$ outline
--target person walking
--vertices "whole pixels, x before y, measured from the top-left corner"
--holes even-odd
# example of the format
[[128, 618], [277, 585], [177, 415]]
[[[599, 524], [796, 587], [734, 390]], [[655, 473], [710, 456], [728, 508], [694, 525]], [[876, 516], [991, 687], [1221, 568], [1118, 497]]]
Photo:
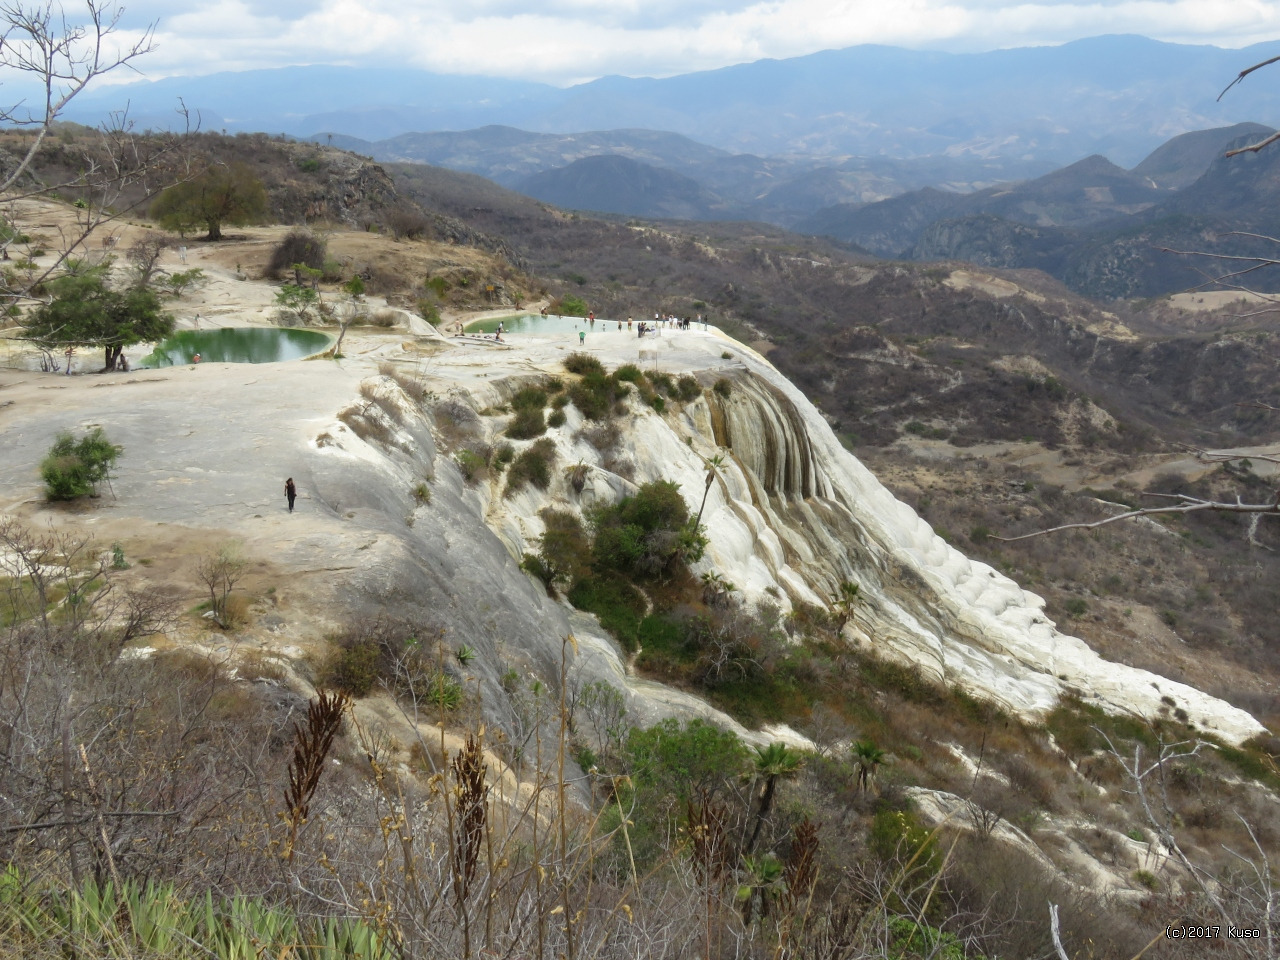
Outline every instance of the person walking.
[[585, 331], [579, 330], [580, 345], [584, 345], [585, 341]]
[[286, 480], [284, 490], [288, 505], [288, 510], [291, 514], [294, 510], [294, 506], [297, 495], [297, 491], [295, 483], [292, 477]]

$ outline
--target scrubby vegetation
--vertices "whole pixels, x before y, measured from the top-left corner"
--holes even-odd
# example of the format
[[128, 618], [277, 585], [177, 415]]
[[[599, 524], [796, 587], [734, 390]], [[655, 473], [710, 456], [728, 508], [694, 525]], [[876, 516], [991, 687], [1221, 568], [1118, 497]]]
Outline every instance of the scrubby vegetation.
[[691, 401], [702, 394], [695, 378], [688, 376], [682, 377], [679, 384], [669, 375], [658, 371], [643, 371], [633, 364], [624, 364], [608, 375], [598, 359], [588, 354], [574, 353], [565, 359], [565, 369], [581, 377], [569, 387], [568, 398], [587, 420], [605, 421], [622, 411], [621, 401], [634, 389], [643, 402], [651, 406], [660, 413], [664, 411], [667, 398]]
[[41, 464], [41, 475], [45, 484], [46, 496], [51, 500], [70, 500], [87, 496], [97, 496], [97, 485], [109, 481], [111, 471], [123, 448], [110, 442], [101, 427], [95, 427], [77, 440], [70, 432], [59, 433], [48, 454]]
[[610, 505], [601, 505], [589, 511], [588, 529], [573, 514], [548, 508], [541, 513], [546, 527], [538, 552], [525, 558], [525, 566], [549, 587], [562, 587], [575, 607], [598, 614], [602, 624], [628, 649], [635, 650], [651, 632], [669, 629], [668, 620], [660, 613], [646, 612], [652, 601], [646, 597], [646, 590], [675, 597], [671, 584], [691, 582], [687, 564], [700, 558], [706, 542], [701, 532], [692, 525], [687, 506], [676, 484], [662, 481], [643, 484], [635, 494]]
[[[300, 264], [317, 272], [317, 276], [323, 272], [326, 264], [327, 246], [326, 241], [307, 230], [293, 230], [286, 235], [273, 249], [266, 268], [268, 276], [275, 278], [296, 274], [295, 265]], [[301, 278], [295, 278], [296, 283], [301, 284]]]
[[[1059, 903], [1070, 956], [1135, 957], [1171, 916], [1215, 919], [1219, 895], [1238, 921], [1266, 923], [1269, 888], [1223, 845], [1254, 857], [1277, 842], [1275, 806], [1247, 780], [1276, 785], [1274, 741], [1229, 748], [1202, 736], [1176, 701], [1154, 725], [1111, 716], [1072, 700], [1035, 725], [838, 638], [847, 610], [742, 606], [733, 585], [714, 573], [695, 580], [686, 567], [702, 546], [674, 491], [653, 484], [582, 523], [567, 511], [544, 510], [544, 539], [526, 567], [601, 620], [634, 653], [641, 672], [703, 693], [749, 725], [780, 719], [803, 727], [820, 749], [799, 759], [777, 744], [749, 752], [736, 738], [701, 722], [629, 730], [622, 692], [563, 676], [530, 681], [503, 663], [494, 670], [511, 702], [490, 725], [454, 723], [474, 738], [454, 743], [403, 722], [393, 736], [362, 712], [324, 711], [281, 686], [211, 657], [116, 655], [155, 624], [141, 596], [108, 610], [104, 560], [71, 552], [60, 579], [38, 588], [43, 562], [26, 575], [0, 568], [4, 674], [35, 685], [0, 689], [5, 793], [0, 839], [15, 871], [0, 881], [0, 931], [23, 956], [214, 955], [247, 930], [252, 951], [323, 955], [332, 940], [336, 954], [416, 956], [631, 956], [969, 958], [1050, 955], [1045, 904]], [[1051, 613], [1118, 646], [1125, 642], [1124, 606], [1160, 598], [1160, 621], [1195, 651], [1225, 649], [1238, 621], [1255, 638], [1232, 654], [1266, 663], [1268, 559], [1232, 559], [1246, 531], [1234, 518], [1204, 517], [1015, 551], [995, 537], [1050, 520], [1089, 500], [986, 462], [939, 474], [937, 489], [910, 488], [913, 503], [972, 550], [1050, 593]], [[980, 416], [944, 416], [927, 390], [905, 399], [876, 375], [886, 351], [914, 387], [974, 359], [944, 336], [878, 338], [868, 329], [829, 331], [816, 321], [774, 358], [785, 367], [814, 346], [808, 388], [819, 395], [843, 377], [828, 357], [858, 350], [866, 437], [973, 441], [989, 415], [1000, 431], [1044, 429], [1054, 444], [1071, 439], [1056, 418], [1081, 389], [1056, 378], [985, 368], [987, 395], [962, 382], [946, 399]], [[469, 406], [400, 387], [430, 410], [464, 477], [476, 483], [510, 469], [507, 490], [549, 483], [558, 468], [543, 432], [567, 403], [599, 413], [583, 432], [603, 453], [618, 446], [618, 402], [630, 394], [656, 407], [702, 395], [697, 379], [604, 368], [579, 356], [569, 392], [538, 387], [512, 406], [511, 444], [487, 445]], [[421, 624], [344, 630], [308, 679], [355, 696], [377, 695], [385, 719], [462, 717], [476, 702], [465, 668], [477, 658]], [[1159, 769], [1167, 806], [1150, 824], [1110, 746], [1157, 757], [1169, 744], [1193, 742]], [[1044, 870], [1042, 854], [1068, 870], [1082, 849], [1130, 884], [1115, 896], [1069, 884]], [[391, 441], [399, 408], [372, 389], [343, 419], [365, 436]], [[1173, 489], [1268, 491], [1246, 468]], [[1213, 879], [1212, 896], [1169, 862], [1168, 832]], [[726, 295], [741, 316], [766, 317], [772, 308], [746, 286]], [[1223, 943], [1150, 947], [1145, 956], [1225, 955]], [[1222, 571], [1211, 594], [1195, 590], [1198, 550]], [[958, 800], [950, 822], [935, 831], [931, 803], [938, 789]], [[762, 249], [760, 270], [786, 284], [787, 260]], [[1001, 836], [1010, 823], [1041, 847], [1034, 856]], [[837, 425], [855, 409], [845, 398], [825, 408]], [[1138, 500], [1132, 488], [1098, 492], [1112, 503]], [[149, 936], [171, 928], [186, 938], [167, 946]], [[1120, 554], [1128, 574], [1094, 560]], [[1246, 815], [1260, 847], [1230, 814]], [[871, 280], [868, 296], [884, 296], [883, 277]], [[816, 278], [814, 298], [836, 294]], [[731, 398], [727, 378], [710, 389]]]
[[[1234, 923], [1266, 928], [1255, 874], [1230, 870], [1221, 843], [1249, 853], [1247, 834], [1221, 808], [1239, 808], [1265, 844], [1277, 830], [1275, 806], [1235, 776], [1267, 771], [1264, 749], [1175, 751], [1161, 771], [1172, 821], [1148, 821], [1108, 743], [1152, 753], [1192, 734], [1173, 714], [1151, 727], [1067, 702], [1040, 728], [902, 668], [835, 643], [828, 614], [803, 608], [785, 621], [738, 610], [739, 631], [776, 631], [790, 640], [764, 657], [791, 661], [789, 683], [813, 696], [807, 727], [819, 752], [772, 743], [750, 750], [734, 735], [699, 720], [633, 727], [621, 691], [565, 673], [544, 683], [495, 663], [510, 712], [485, 728], [466, 720], [473, 701], [468, 673], [487, 655], [449, 642], [436, 626], [375, 618], [340, 631], [316, 681], [355, 695], [378, 693], [397, 735], [335, 693], [304, 701], [246, 658], [235, 672], [219, 660], [186, 653], [119, 656], [174, 615], [163, 597], [128, 592], [102, 551], [64, 534], [35, 535], [8, 520], [0, 528], [0, 658], [23, 683], [0, 690], [0, 721], [26, 735], [0, 743], [7, 798], [0, 815], [0, 939], [17, 956], [44, 958], [240, 958], [246, 950], [321, 958], [512, 955], [814, 957], [860, 958], [1042, 956], [1052, 952], [1046, 904], [1059, 904], [1068, 955], [1132, 958], [1176, 915], [1217, 920], [1213, 897], [1228, 897]], [[550, 579], [641, 584], [658, 607], [664, 588], [624, 528], [668, 530], [683, 519], [666, 490], [656, 488], [592, 524], [614, 533], [600, 543], [568, 515], [546, 510], [543, 554], [564, 564]], [[1127, 901], [1059, 879], [1000, 831], [1013, 823], [1053, 857], [1063, 842], [1092, 849], [1142, 894]], [[1214, 884], [1171, 883], [1173, 868], [1134, 862], [1128, 849], [1172, 830]], [[1152, 948], [1148, 956], [1245, 957], [1256, 944], [1224, 941]], [[922, 784], [966, 798], [951, 822], [935, 827]], [[733, 625], [732, 589], [707, 581], [705, 606]], [[444, 716], [462, 720], [463, 737], [443, 743], [431, 723]], [[77, 760], [52, 764], [69, 737]], [[956, 762], [956, 750], [978, 760], [978, 772]]]
[[544, 413], [548, 398], [546, 391], [535, 387], [521, 389], [512, 399], [511, 406], [516, 414], [506, 431], [507, 435], [515, 439], [533, 439], [540, 436], [545, 432], [547, 425]]
[[536, 441], [528, 448], [515, 455], [507, 472], [507, 480], [504, 496], [509, 497], [520, 491], [527, 483], [543, 491], [549, 487], [556, 454], [555, 445], [549, 438], [543, 438]]

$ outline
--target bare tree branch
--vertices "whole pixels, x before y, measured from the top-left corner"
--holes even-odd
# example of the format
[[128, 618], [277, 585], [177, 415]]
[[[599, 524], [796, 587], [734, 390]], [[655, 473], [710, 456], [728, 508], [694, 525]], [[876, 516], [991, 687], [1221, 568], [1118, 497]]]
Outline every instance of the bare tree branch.
[[1050, 928], [1053, 944], [1059, 960], [1070, 960], [1061, 940], [1058, 910], [1058, 905], [1050, 903]]
[[124, 9], [107, 0], [86, 0], [87, 25], [68, 25], [62, 9], [55, 15], [52, 0], [42, 5], [28, 5], [12, 0], [0, 5], [0, 18], [7, 26], [0, 38], [0, 67], [34, 76], [43, 86], [44, 101], [38, 108], [24, 110], [25, 100], [0, 113], [0, 125], [39, 127], [39, 132], [21, 161], [0, 183], [0, 192], [7, 191], [30, 166], [56, 118], [91, 81], [131, 62], [154, 49], [154, 23], [148, 25], [135, 43], [114, 57], [104, 57], [103, 42], [116, 31]]
[[1277, 131], [1258, 142], [1235, 149], [1227, 151], [1223, 157], [1232, 157], [1243, 153], [1250, 152], [1256, 153], [1275, 142], [1280, 141], [1280, 131]]
[[1276, 500], [1270, 503], [1258, 504], [1231, 503], [1223, 501], [1209, 501], [1183, 494], [1142, 493], [1143, 496], [1165, 497], [1182, 501], [1176, 506], [1143, 508], [1129, 511], [1099, 521], [1070, 523], [1011, 537], [992, 536], [991, 539], [1006, 542], [1012, 542], [1072, 529], [1094, 529], [1124, 520], [1160, 514], [1186, 514], [1204, 511], [1267, 515], [1280, 515], [1280, 489]]
[[1276, 56], [1256, 64], [1241, 71], [1237, 76], [1219, 95], [1217, 100], [1221, 101], [1222, 97], [1233, 87], [1240, 83], [1248, 76], [1256, 71], [1274, 63], [1280, 62], [1280, 56]]

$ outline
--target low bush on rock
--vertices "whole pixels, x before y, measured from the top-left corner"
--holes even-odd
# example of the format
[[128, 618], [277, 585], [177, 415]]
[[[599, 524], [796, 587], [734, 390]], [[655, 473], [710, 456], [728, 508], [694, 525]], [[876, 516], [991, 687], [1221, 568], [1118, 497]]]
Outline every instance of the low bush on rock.
[[123, 449], [109, 441], [101, 427], [96, 427], [78, 440], [69, 432], [60, 432], [41, 466], [41, 473], [49, 500], [62, 501], [97, 495], [97, 484], [109, 481], [110, 471]]

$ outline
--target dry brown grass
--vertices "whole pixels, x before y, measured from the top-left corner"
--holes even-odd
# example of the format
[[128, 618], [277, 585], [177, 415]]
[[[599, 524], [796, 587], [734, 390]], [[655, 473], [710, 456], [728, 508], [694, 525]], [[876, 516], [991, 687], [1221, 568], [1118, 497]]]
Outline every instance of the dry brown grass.
[[422, 404], [432, 395], [428, 387], [425, 378], [416, 366], [411, 370], [407, 370], [403, 366], [389, 362], [385, 362], [379, 365], [379, 373], [394, 380], [405, 393], [417, 403]]

